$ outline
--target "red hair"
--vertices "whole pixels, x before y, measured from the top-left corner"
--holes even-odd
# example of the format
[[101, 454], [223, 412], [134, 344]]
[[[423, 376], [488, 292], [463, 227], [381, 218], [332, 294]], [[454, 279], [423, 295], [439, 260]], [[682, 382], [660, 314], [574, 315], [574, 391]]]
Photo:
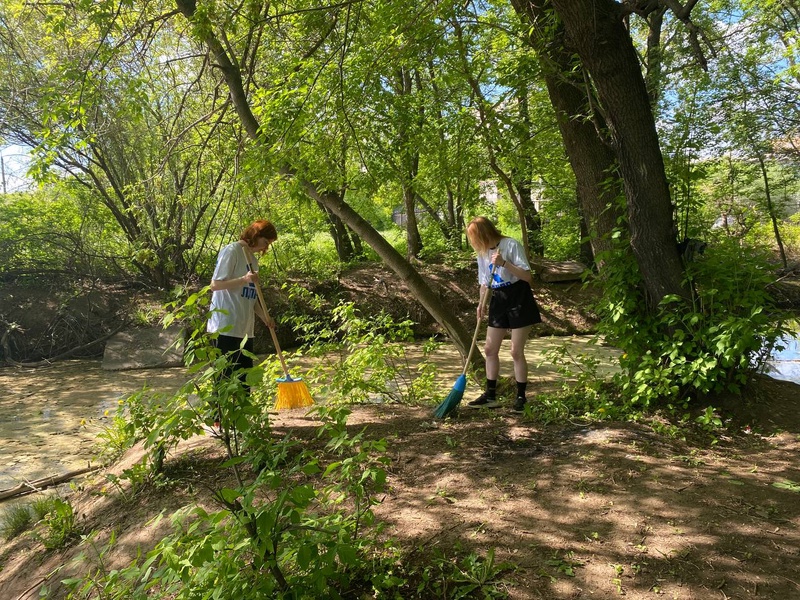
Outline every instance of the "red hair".
[[251, 247], [255, 246], [258, 238], [263, 238], [270, 242], [274, 242], [278, 236], [275, 226], [269, 220], [256, 220], [243, 230], [239, 239], [245, 242]]

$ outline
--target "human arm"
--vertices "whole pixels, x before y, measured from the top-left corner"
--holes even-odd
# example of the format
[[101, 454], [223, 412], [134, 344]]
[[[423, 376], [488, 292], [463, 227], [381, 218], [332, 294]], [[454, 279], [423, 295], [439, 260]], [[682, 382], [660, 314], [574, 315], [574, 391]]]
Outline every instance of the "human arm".
[[249, 271], [243, 276], [230, 279], [212, 279], [210, 286], [211, 292], [237, 288], [245, 286], [252, 282], [257, 285], [259, 284], [258, 272]]
[[489, 291], [487, 285], [481, 285], [479, 289], [479, 300], [477, 308], [477, 319], [480, 321], [487, 313], [487, 307], [485, 306], [485, 302], [486, 296]]
[[496, 268], [504, 268], [512, 275], [521, 280], [527, 281], [529, 285], [533, 286], [533, 279], [530, 270], [519, 266], [510, 260], [505, 259], [499, 251], [492, 256], [490, 263]]

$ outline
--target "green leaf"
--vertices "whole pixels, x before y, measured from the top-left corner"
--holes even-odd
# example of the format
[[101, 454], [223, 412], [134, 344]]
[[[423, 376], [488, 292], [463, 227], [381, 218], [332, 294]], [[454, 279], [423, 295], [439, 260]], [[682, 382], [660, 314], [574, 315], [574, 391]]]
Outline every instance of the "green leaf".
[[358, 562], [358, 558], [357, 553], [355, 549], [352, 545], [348, 544], [341, 544], [337, 546], [337, 554], [341, 562], [345, 565], [356, 565]]
[[791, 491], [796, 493], [800, 493], [800, 483], [797, 483], [790, 480], [786, 480], [779, 482], [775, 482], [771, 485], [776, 488]]
[[226, 502], [233, 504], [241, 495], [240, 491], [235, 489], [229, 488], [222, 488], [219, 492], [219, 494], [223, 499]]

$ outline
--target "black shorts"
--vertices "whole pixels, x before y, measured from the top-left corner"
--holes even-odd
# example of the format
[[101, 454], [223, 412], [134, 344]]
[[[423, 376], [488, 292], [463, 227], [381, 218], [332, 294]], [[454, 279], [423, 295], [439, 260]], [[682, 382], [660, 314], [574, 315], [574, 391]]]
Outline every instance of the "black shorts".
[[[243, 338], [236, 337], [220, 334], [214, 341], [214, 345], [224, 354], [230, 354], [229, 358], [230, 362], [229, 366], [220, 374], [224, 377], [230, 377], [234, 372], [238, 372], [238, 379], [249, 394], [250, 388], [246, 383], [246, 372], [243, 370], [252, 369], [254, 365], [252, 358], [244, 353], [240, 348]], [[253, 352], [253, 338], [249, 337], [245, 343], [243, 349], [251, 353]]]
[[504, 329], [516, 329], [525, 327], [542, 322], [538, 306], [535, 300], [528, 281], [520, 280], [508, 286], [493, 289], [489, 307], [488, 323], [489, 327]]

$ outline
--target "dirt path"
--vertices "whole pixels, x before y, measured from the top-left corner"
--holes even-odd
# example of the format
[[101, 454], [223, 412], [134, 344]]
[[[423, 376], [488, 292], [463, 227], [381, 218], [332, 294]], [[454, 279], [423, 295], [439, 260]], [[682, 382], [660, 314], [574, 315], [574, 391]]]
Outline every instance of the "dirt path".
[[[377, 517], [389, 525], [386, 531], [416, 561], [427, 565], [432, 557], [473, 551], [484, 557], [490, 549], [514, 567], [503, 572], [501, 585], [513, 600], [564, 600], [577, 598], [790, 600], [800, 597], [800, 578], [795, 574], [800, 553], [800, 386], [764, 378], [734, 403], [737, 421], [713, 439], [663, 422], [539, 425], [508, 410], [461, 410], [457, 420], [434, 421], [429, 407], [389, 405], [354, 406], [349, 427], [388, 441], [390, 462], [387, 494], [376, 508]], [[179, 386], [183, 370], [102, 373], [98, 363], [81, 362], [57, 367], [50, 374], [23, 372], [34, 379], [22, 380], [17, 371], [0, 371], [0, 383], [6, 390], [0, 409], [14, 408], [17, 420], [3, 425], [3, 449], [12, 433], [16, 452], [4, 454], [3, 465], [25, 452], [44, 453], [57, 440], [64, 450], [77, 442], [80, 453], [91, 440], [91, 430], [79, 426], [81, 418], [99, 419], [105, 407], [113, 406], [120, 395], [148, 383], [154, 387]], [[118, 494], [100, 493], [100, 477], [72, 498], [87, 530], [119, 534], [114, 566], [123, 566], [135, 555], [137, 546], [150, 547], [165, 534], [166, 520], [158, 527], [144, 524], [160, 512], [195, 502], [214, 505], [203, 491], [224, 456], [218, 441], [195, 437], [168, 458], [167, 467], [182, 474], [180, 485], [149, 490], [133, 503], [125, 503]], [[42, 554], [30, 540], [18, 539], [0, 546], [0, 598], [15, 598], [45, 577], [79, 550]], [[299, 411], [280, 411], [273, 420], [275, 435], [290, 435], [309, 445], [317, 444], [315, 420]], [[530, 351], [532, 393], [559, 382], [555, 365], [538, 364], [542, 353], [565, 339], [534, 340]], [[459, 370], [458, 356], [445, 347], [435, 357], [443, 387], [450, 388]], [[24, 419], [24, 406], [39, 402], [51, 412]], [[576, 350], [586, 349], [586, 337], [568, 340]], [[23, 473], [30, 461], [14, 462], [15, 473]], [[56, 452], [50, 467], [68, 465]], [[130, 453], [116, 471], [138, 458]], [[613, 349], [592, 348], [608, 357]]]
[[[380, 519], [390, 524], [389, 535], [426, 557], [452, 554], [454, 546], [483, 555], [495, 548], [497, 561], [509, 561], [515, 569], [504, 574], [509, 597], [520, 600], [590, 598], [665, 598], [685, 600], [738, 599], [790, 600], [800, 598], [800, 578], [795, 574], [800, 556], [800, 386], [763, 379], [757, 419], [764, 425], [738, 426], [712, 444], [710, 436], [689, 440], [656, 432], [645, 424], [621, 423], [541, 427], [509, 411], [463, 410], [455, 421], [433, 422], [427, 410], [398, 406], [355, 408], [349, 423], [355, 428], [365, 425], [371, 436], [388, 438], [392, 463], [389, 492], [375, 511]], [[313, 422], [288, 412], [275, 421], [276, 432], [313, 439]]]

